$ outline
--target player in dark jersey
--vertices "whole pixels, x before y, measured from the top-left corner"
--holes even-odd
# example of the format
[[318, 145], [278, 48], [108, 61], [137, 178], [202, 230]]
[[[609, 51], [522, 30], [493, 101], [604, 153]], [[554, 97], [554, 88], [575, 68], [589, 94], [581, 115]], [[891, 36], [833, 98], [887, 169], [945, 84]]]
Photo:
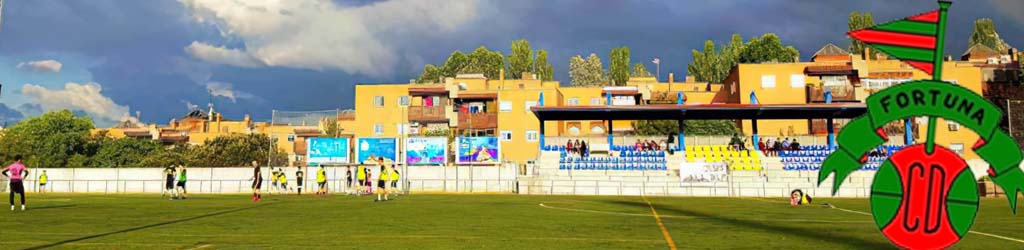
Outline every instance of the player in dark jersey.
[[302, 190], [304, 183], [304, 172], [302, 171], [303, 167], [304, 166], [299, 166], [296, 172], [296, 180], [297, 194], [300, 195], [302, 194]]
[[252, 184], [253, 196], [252, 201], [257, 202], [261, 200], [261, 195], [260, 191], [262, 186], [263, 178], [261, 174], [261, 169], [259, 165], [258, 161], [252, 161], [252, 165], [254, 169], [254, 173], [252, 178], [253, 182]]
[[172, 200], [175, 196], [174, 193], [175, 175], [176, 171], [175, 167], [172, 165], [165, 168], [163, 172], [165, 176], [165, 188], [163, 194], [169, 196]]

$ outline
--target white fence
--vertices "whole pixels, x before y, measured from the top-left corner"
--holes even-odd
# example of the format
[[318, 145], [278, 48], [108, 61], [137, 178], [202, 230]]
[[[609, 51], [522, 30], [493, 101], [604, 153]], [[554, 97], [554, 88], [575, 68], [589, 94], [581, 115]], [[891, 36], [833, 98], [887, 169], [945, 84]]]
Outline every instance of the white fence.
[[[31, 169], [24, 183], [27, 192], [38, 192], [40, 188], [38, 181], [39, 175], [45, 170], [48, 178], [46, 192], [125, 193], [161, 193], [165, 185], [165, 176], [162, 168], [68, 168], [52, 169]], [[405, 190], [416, 192], [476, 192], [509, 193], [515, 191], [516, 169], [514, 165], [498, 166], [470, 166], [450, 167], [428, 166], [411, 166], [401, 169], [401, 187]], [[253, 169], [244, 167], [238, 168], [189, 168], [187, 174], [187, 189], [189, 193], [251, 193]], [[346, 178], [346, 171], [351, 170], [354, 179], [357, 167], [325, 167], [328, 178], [327, 187], [332, 192], [344, 192], [350, 186]], [[303, 184], [303, 192], [316, 192], [316, 168], [309, 167], [304, 170], [305, 180]], [[297, 167], [284, 167], [289, 186], [294, 188], [297, 184], [296, 175]], [[262, 186], [265, 191], [271, 188], [268, 169], [263, 168], [264, 182]], [[4, 192], [8, 186], [6, 178], [3, 182]]]

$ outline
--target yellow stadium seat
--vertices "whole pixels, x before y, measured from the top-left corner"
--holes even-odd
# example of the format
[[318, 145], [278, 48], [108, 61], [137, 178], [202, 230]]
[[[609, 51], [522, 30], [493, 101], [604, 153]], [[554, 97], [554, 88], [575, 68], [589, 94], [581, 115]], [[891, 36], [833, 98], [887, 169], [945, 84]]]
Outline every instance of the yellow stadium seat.
[[694, 151], [694, 147], [691, 145], [687, 145], [685, 149], [687, 152], [691, 152]]

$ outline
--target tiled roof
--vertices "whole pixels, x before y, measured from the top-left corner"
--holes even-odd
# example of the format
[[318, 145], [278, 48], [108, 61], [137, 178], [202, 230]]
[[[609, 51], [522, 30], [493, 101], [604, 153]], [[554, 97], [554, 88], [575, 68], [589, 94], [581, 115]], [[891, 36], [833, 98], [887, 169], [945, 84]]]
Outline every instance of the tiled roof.
[[805, 69], [805, 73], [809, 75], [849, 75], [855, 72], [851, 65], [820, 65], [818, 66], [807, 66]]
[[965, 51], [962, 55], [963, 56], [972, 55], [970, 54], [987, 55], [996, 55], [1001, 54], [1001, 52], [982, 44], [974, 44], [976, 45], [972, 46]]
[[815, 56], [835, 56], [840, 55], [845, 56], [849, 54], [846, 50], [844, 50], [833, 44], [829, 43], [824, 46], [812, 55]]

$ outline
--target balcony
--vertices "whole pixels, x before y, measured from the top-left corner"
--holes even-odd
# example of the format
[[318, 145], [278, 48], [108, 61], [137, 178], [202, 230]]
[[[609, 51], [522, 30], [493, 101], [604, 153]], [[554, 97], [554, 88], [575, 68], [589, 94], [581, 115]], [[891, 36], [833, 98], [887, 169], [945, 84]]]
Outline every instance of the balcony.
[[825, 103], [825, 90], [829, 88], [832, 92], [832, 102], [859, 102], [856, 98], [855, 92], [855, 88], [851, 86], [823, 87], [811, 86], [807, 88], [808, 103]]
[[444, 106], [434, 106], [430, 107], [420, 106], [411, 106], [408, 110], [408, 120], [415, 122], [447, 122], [446, 111]]
[[497, 113], [475, 113], [471, 114], [467, 113], [460, 113], [459, 116], [458, 129], [493, 129], [497, 128]]

